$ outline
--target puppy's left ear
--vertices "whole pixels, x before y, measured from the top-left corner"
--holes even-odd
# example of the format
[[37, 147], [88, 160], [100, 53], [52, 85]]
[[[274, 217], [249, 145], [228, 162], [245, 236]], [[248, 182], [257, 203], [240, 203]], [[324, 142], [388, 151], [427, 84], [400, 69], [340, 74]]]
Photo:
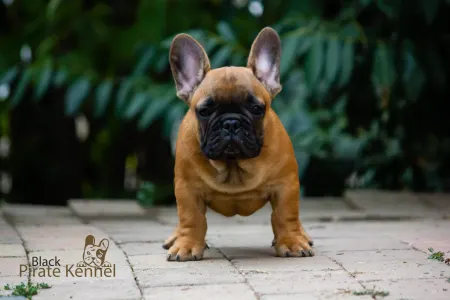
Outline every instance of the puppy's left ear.
[[273, 98], [275, 96], [280, 92], [282, 88], [280, 84], [280, 68], [281, 46], [280, 39], [276, 31], [269, 27], [265, 27], [258, 35], [253, 42], [248, 60], [247, 67], [251, 69], [253, 73], [263, 84], [270, 93]]
[[197, 41], [189, 35], [185, 34], [178, 34], [173, 40], [170, 50], [169, 59], [172, 73], [176, 84], [177, 96], [189, 104], [191, 97], [195, 90], [204, 78], [206, 74], [210, 69], [210, 63], [207, 55], [205, 51], [198, 41]]

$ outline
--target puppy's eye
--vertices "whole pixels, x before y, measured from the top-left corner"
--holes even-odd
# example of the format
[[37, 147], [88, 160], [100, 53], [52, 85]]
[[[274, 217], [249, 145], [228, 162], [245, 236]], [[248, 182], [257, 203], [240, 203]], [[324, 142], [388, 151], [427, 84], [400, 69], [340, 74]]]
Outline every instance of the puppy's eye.
[[209, 117], [213, 112], [213, 110], [209, 108], [200, 108], [198, 112], [201, 117]]
[[253, 114], [259, 116], [263, 114], [264, 112], [264, 107], [263, 107], [259, 105], [254, 105], [253, 107], [252, 105], [251, 111]]

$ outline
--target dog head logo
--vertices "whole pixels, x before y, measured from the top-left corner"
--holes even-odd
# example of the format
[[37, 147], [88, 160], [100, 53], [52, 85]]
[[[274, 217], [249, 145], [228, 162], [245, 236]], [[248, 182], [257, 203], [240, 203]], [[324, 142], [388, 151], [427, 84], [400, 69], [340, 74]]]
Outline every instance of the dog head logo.
[[85, 240], [85, 245], [83, 255], [83, 261], [78, 264], [78, 266], [104, 267], [108, 267], [112, 265], [105, 260], [105, 256], [109, 247], [109, 240], [105, 238], [100, 241], [96, 246], [95, 241], [95, 237], [91, 235], [88, 235]]

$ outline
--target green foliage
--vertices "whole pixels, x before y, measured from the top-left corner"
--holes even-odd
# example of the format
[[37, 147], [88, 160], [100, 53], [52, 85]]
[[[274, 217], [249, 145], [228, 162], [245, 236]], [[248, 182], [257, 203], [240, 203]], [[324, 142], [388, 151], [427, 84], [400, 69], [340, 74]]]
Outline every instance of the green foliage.
[[441, 251], [434, 252], [434, 250], [433, 248], [429, 248], [430, 255], [429, 255], [428, 259], [436, 260], [442, 262], [445, 260], [445, 253], [444, 253]]
[[4, 290], [9, 291], [11, 291], [13, 296], [22, 296], [28, 299], [32, 299], [33, 296], [37, 295], [39, 290], [42, 289], [48, 289], [52, 287], [45, 283], [43, 283], [33, 284], [29, 282], [27, 284], [23, 283], [13, 286], [7, 284], [4, 286]]
[[387, 291], [375, 291], [375, 289], [371, 289], [373, 290], [369, 290], [355, 291], [354, 290], [353, 295], [359, 296], [363, 296], [367, 295], [372, 297], [373, 299], [377, 299], [377, 297], [385, 297], [389, 296], [390, 293]]
[[[413, 124], [418, 112], [432, 101], [448, 96], [449, 62], [446, 56], [450, 49], [444, 23], [450, 4], [447, 0], [415, 1], [411, 2], [376, 0], [316, 1], [312, 0], [262, 1], [265, 13], [260, 18], [248, 13], [248, 2], [239, 8], [230, 1], [180, 1], [170, 9], [166, 1], [137, 1], [130, 4], [74, 0], [63, 4], [61, 0], [42, 1], [16, 1], [4, 10], [8, 21], [17, 15], [25, 15], [23, 28], [8, 31], [0, 40], [6, 45], [0, 59], [0, 82], [13, 87], [7, 102], [9, 111], [26, 99], [28, 88], [32, 89], [35, 100], [40, 101], [50, 89], [64, 89], [65, 113], [69, 116], [85, 113], [101, 120], [112, 130], [121, 124], [132, 124], [138, 131], [145, 131], [161, 119], [163, 134], [174, 145], [179, 124], [187, 108], [176, 96], [168, 62], [168, 52], [173, 35], [182, 32], [189, 33], [200, 41], [208, 53], [213, 67], [229, 65], [245, 65], [251, 42], [263, 26], [273, 26], [279, 32], [282, 44], [281, 77], [283, 89], [273, 104], [292, 140], [300, 166], [300, 176], [304, 175], [311, 157], [353, 162], [363, 186], [386, 188], [415, 188], [418, 168], [425, 177], [425, 190], [444, 190], [444, 178], [434, 166], [442, 164], [449, 154], [448, 140], [441, 139], [436, 125], [426, 124], [417, 129]], [[20, 47], [27, 42], [33, 50], [32, 62], [19, 61]]]
[[157, 204], [159, 204], [168, 196], [172, 195], [173, 191], [173, 185], [157, 185], [151, 182], [143, 182], [140, 187], [137, 193], [137, 201], [144, 207], [151, 207]]

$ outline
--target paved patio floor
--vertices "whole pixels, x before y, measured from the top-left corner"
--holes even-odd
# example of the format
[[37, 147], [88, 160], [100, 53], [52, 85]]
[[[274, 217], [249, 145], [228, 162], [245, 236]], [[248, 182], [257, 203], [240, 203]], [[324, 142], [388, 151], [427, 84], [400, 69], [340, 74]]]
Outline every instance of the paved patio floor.
[[[40, 290], [33, 299], [127, 300], [138, 299], [154, 300], [175, 299], [223, 299], [242, 300], [246, 299], [275, 300], [345, 299], [450, 300], [450, 266], [440, 261], [428, 259], [430, 247], [450, 258], [450, 195], [414, 195], [407, 193], [390, 193], [371, 191], [352, 191], [344, 199], [306, 199], [301, 201], [301, 217], [305, 227], [314, 240], [316, 256], [301, 258], [277, 258], [271, 245], [272, 237], [269, 206], [252, 216], [227, 218], [208, 212], [208, 230], [207, 239], [210, 249], [206, 250], [204, 260], [193, 262], [168, 262], [161, 244], [173, 230], [177, 221], [176, 208], [156, 208], [145, 210], [132, 201], [110, 201], [72, 200], [68, 207], [50, 207], [4, 204], [0, 214], [0, 295], [6, 296], [11, 293], [3, 289], [4, 284], [16, 285], [22, 282], [47, 283], [52, 288]], [[95, 246], [107, 238], [108, 248], [103, 257], [111, 266], [112, 274], [93, 277], [88, 272], [77, 275], [76, 270], [82, 260], [87, 235], [95, 236]], [[54, 267], [43, 267], [44, 261], [52, 263], [55, 258], [59, 264]], [[41, 267], [31, 272], [28, 265], [39, 262]], [[53, 276], [55, 268], [60, 268], [60, 276]], [[364, 293], [373, 295], [354, 295]]]

